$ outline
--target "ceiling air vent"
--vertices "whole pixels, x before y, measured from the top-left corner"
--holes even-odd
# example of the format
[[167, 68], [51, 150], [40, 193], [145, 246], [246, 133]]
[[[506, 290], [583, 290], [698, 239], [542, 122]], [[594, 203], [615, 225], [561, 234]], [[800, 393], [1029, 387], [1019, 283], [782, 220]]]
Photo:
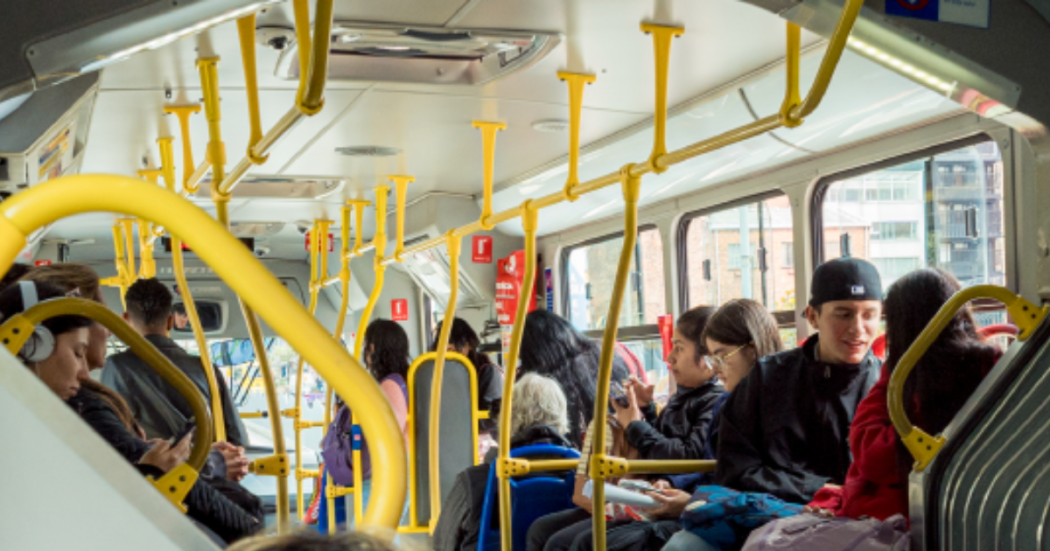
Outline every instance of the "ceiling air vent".
[[371, 146], [350, 146], [346, 147], [340, 147], [335, 149], [336, 152], [345, 156], [358, 157], [387, 157], [394, 156], [400, 153], [400, 149], [391, 147]]
[[[533, 31], [474, 29], [455, 29], [348, 22], [336, 22], [332, 29], [329, 80], [402, 82], [435, 84], [482, 85], [529, 67], [549, 53], [561, 40], [561, 34]], [[299, 78], [298, 46], [293, 43], [282, 51], [276, 71], [276, 76], [290, 80]]]

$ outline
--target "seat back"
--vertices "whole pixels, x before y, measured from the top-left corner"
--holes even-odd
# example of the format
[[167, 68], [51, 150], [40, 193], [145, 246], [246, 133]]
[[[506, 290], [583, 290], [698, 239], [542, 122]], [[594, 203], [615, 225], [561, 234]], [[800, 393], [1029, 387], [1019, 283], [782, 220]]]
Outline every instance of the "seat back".
[[[527, 531], [533, 522], [542, 516], [576, 507], [572, 500], [575, 484], [575, 469], [561, 473], [551, 472], [524, 476], [511, 480], [511, 489], [513, 544], [513, 551], [525, 551]], [[496, 464], [492, 463], [489, 473], [480, 525], [477, 551], [499, 551], [501, 546], [500, 527], [492, 525], [498, 517], [498, 481], [496, 477]], [[581, 456], [575, 449], [543, 444], [518, 448], [510, 451], [510, 457], [554, 458], [577, 459]]]
[[948, 439], [930, 466], [922, 472], [913, 472], [910, 479], [909, 500], [913, 549], [979, 550], [1000, 548], [1019, 549], [1043, 549], [1046, 545], [1046, 533], [1050, 526], [1046, 511], [1050, 495], [1050, 423], [1050, 324], [1044, 322], [1026, 342], [1015, 341], [942, 434]]
[[[477, 464], [476, 426], [473, 413], [477, 403], [473, 367], [448, 358], [444, 367], [441, 393], [440, 436], [439, 434], [441, 495], [442, 503], [451, 491], [457, 475], [466, 468]], [[431, 393], [435, 363], [430, 360], [422, 363], [410, 373], [409, 402], [411, 420], [410, 435], [411, 469], [414, 475], [409, 480], [415, 487], [413, 509], [416, 526], [427, 526], [431, 518], [429, 449]]]

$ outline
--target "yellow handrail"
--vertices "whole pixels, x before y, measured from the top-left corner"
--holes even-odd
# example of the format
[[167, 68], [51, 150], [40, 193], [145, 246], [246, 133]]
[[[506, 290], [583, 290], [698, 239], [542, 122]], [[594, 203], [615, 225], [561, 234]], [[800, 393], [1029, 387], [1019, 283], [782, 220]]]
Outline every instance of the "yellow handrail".
[[672, 39], [684, 33], [684, 28], [643, 23], [640, 30], [653, 36], [655, 64], [655, 93], [654, 126], [654, 139], [653, 148], [647, 163], [651, 171], [658, 174], [666, 171], [668, 167], [658, 165], [657, 160], [666, 154], [667, 88], [671, 43]]
[[32, 232], [62, 217], [89, 212], [115, 212], [143, 218], [160, 225], [187, 241], [197, 255], [255, 309], [266, 323], [306, 357], [308, 362], [359, 412], [364, 435], [369, 441], [375, 470], [371, 506], [363, 519], [367, 523], [393, 528], [399, 519], [405, 497], [405, 459], [404, 446], [396, 420], [378, 385], [359, 363], [343, 350], [280, 283], [268, 273], [251, 252], [200, 209], [168, 191], [134, 178], [115, 175], [78, 175], [59, 178], [31, 188], [0, 204], [0, 272], [8, 269]]
[[536, 271], [536, 231], [538, 223], [538, 212], [531, 200], [527, 200], [520, 206], [525, 245], [525, 261], [522, 291], [519, 295], [507, 358], [501, 408], [499, 438], [499, 456], [497, 460], [497, 475], [500, 479], [499, 488], [499, 501], [502, 550], [508, 551], [512, 550], [512, 526], [510, 484], [510, 474], [513, 460], [509, 457], [510, 447], [510, 426], [513, 403], [513, 386], [516, 379], [516, 371], [527, 308]]
[[[171, 106], [164, 106], [162, 111], [166, 114], [175, 114], [179, 121], [183, 158], [183, 191], [188, 190], [192, 187], [190, 184], [191, 175], [190, 168], [195, 166], [193, 157], [189, 126], [189, 117], [193, 114], [201, 112], [201, 104], [195, 104], [193, 105]], [[171, 176], [174, 177], [173, 171]]]
[[32, 333], [35, 326], [50, 318], [62, 315], [75, 315], [89, 318], [106, 327], [154, 370], [186, 400], [195, 418], [196, 428], [189, 458], [182, 468], [173, 469], [154, 483], [155, 487], [174, 504], [185, 512], [182, 502], [208, 457], [212, 437], [209, 412], [201, 394], [195, 384], [165, 356], [117, 315], [100, 303], [82, 298], [60, 298], [44, 301], [5, 321], [0, 328], [0, 337], [6, 345], [9, 352], [16, 354]]
[[[658, 156], [642, 163], [631, 164], [631, 176], [640, 177], [669, 167], [695, 157], [765, 133], [783, 126], [780, 112], [715, 136]], [[790, 119], [799, 120], [817, 108], [829, 84], [842, 54], [850, 31], [863, 4], [863, 0], [846, 0], [846, 4], [840, 16], [835, 30], [817, 74], [804, 101], [791, 110]], [[613, 185], [620, 181], [619, 171], [574, 185], [575, 195], [581, 195]], [[534, 207], [539, 210], [569, 200], [563, 189], [548, 195], [532, 200]], [[518, 206], [488, 216], [487, 225], [495, 225], [513, 220], [521, 214]], [[417, 244], [406, 249], [403, 256], [409, 256], [444, 244], [444, 235]], [[457, 235], [466, 236], [486, 229], [479, 220], [454, 229]], [[788, 48], [798, 48], [798, 42], [791, 40], [789, 31]], [[391, 258], [384, 261], [387, 265], [397, 260]], [[793, 54], [790, 50], [787, 55], [790, 59]]]
[[483, 198], [482, 211], [478, 222], [485, 231], [491, 230], [495, 225], [489, 221], [492, 214], [492, 199], [494, 180], [495, 145], [497, 132], [506, 128], [506, 123], [474, 121], [473, 126], [481, 130], [483, 147]]
[[451, 331], [455, 318], [459, 287], [459, 260], [461, 249], [461, 239], [450, 232], [447, 235], [447, 250], [450, 260], [450, 293], [439, 335], [431, 388], [429, 430], [429, 449], [430, 523], [430, 530], [432, 534], [441, 510], [440, 451], [439, 441], [443, 375]]
[[[344, 206], [341, 210], [341, 251], [340, 255], [341, 263], [340, 273], [335, 277], [341, 284], [341, 301], [335, 328], [333, 332], [333, 338], [342, 343], [342, 335], [349, 306], [349, 288], [352, 274], [349, 267], [350, 257], [349, 259], [350, 245], [349, 239], [350, 231], [350, 207]], [[331, 387], [327, 385], [326, 392], [323, 433], [326, 434], [332, 421], [333, 393]]]
[[640, 177], [631, 176], [630, 164], [621, 169], [622, 191], [625, 203], [623, 241], [604, 331], [596, 392], [594, 422], [593, 451], [591, 456], [590, 475], [593, 482], [592, 494], [593, 544], [596, 551], [605, 551], [606, 521], [604, 512], [605, 494], [604, 482], [606, 475], [602, 468], [606, 461], [606, 440], [607, 403], [620, 312], [634, 253], [638, 230], [637, 211], [641, 181]]
[[253, 147], [262, 139], [257, 74], [255, 36], [256, 15], [253, 13], [237, 20], [237, 26], [245, 78], [250, 130], [246, 157], [254, 164], [264, 164], [269, 156], [256, 157], [253, 152]]
[[[218, 192], [228, 195], [240, 182], [253, 164], [260, 164], [266, 160], [272, 147], [284, 137], [288, 131], [305, 117], [315, 115], [323, 109], [324, 103], [323, 95], [327, 77], [331, 30], [334, 16], [333, 0], [317, 0], [315, 10], [314, 41], [310, 36], [309, 6], [306, 0], [294, 0], [293, 5], [299, 60], [300, 82], [295, 105], [268, 131], [257, 140], [253, 139], [246, 156], [239, 161], [228, 174], [219, 179]], [[249, 61], [245, 58], [246, 68]], [[242, 41], [247, 38], [242, 35]]]
[[[409, 486], [409, 526], [405, 527], [405, 531], [412, 532], [420, 530], [430, 533], [430, 527], [420, 527], [415, 506], [418, 499], [418, 482], [414, 465], [416, 454], [415, 427], [416, 419], [413, 414], [415, 398], [414, 386], [415, 374], [419, 367], [427, 361], [435, 360], [438, 354], [436, 350], [419, 355], [410, 366], [408, 372], [409, 397], [408, 404], [408, 430], [409, 438], [408, 442]], [[472, 401], [471, 405], [472, 417], [472, 449], [477, 450], [478, 438], [477, 428], [479, 419], [483, 418], [482, 412], [477, 409], [477, 381], [476, 368], [467, 356], [451, 351], [446, 351], [446, 358], [461, 363], [467, 368], [470, 379]], [[431, 479], [439, 475], [431, 462], [429, 472]], [[479, 464], [476, 452], [474, 456], [474, 465]], [[431, 513], [432, 520], [437, 516], [432, 508]], [[434, 434], [432, 426], [429, 434]], [[432, 383], [438, 379], [432, 377]]]
[[1026, 341], [1046, 316], [1050, 307], [1039, 307], [1007, 289], [993, 285], [977, 285], [960, 290], [945, 303], [923, 331], [909, 347], [896, 366], [890, 378], [887, 393], [887, 404], [891, 420], [902, 441], [916, 461], [914, 468], [917, 472], [924, 470], [934, 458], [946, 440], [942, 435], [932, 436], [912, 424], [908, 418], [903, 403], [904, 384], [911, 372], [922, 356], [951, 322], [957, 311], [974, 299], [989, 298], [997, 300], [1005, 305], [1010, 317], [1018, 328], [1017, 340]]

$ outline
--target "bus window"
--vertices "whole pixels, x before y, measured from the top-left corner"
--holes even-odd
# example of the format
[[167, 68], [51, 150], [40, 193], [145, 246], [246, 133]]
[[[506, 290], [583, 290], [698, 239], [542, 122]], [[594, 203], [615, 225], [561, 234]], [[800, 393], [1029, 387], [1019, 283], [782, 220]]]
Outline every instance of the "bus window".
[[691, 213], [684, 217], [679, 231], [685, 251], [683, 310], [703, 305], [718, 306], [733, 298], [748, 298], [760, 302], [776, 315], [781, 325], [781, 334], [786, 346], [794, 347], [796, 335], [794, 323], [795, 295], [795, 264], [791, 207], [787, 196], [779, 194], [728, 207]]
[[[839, 258], [845, 254], [870, 260], [879, 270], [885, 288], [909, 272], [925, 266], [941, 268], [953, 274], [963, 286], [982, 284], [1006, 285], [1003, 164], [999, 148], [994, 141], [987, 141], [830, 182], [824, 195], [822, 214], [823, 229], [814, 233], [822, 238], [823, 259]], [[984, 308], [978, 303], [975, 313], [981, 325], [1006, 322], [1005, 314], [1000, 307]]]
[[[621, 236], [613, 236], [571, 247], [565, 253], [564, 269], [568, 277], [569, 288], [568, 299], [568, 319], [578, 331], [604, 329], [623, 240]], [[627, 294], [621, 309], [619, 327], [632, 327], [657, 323], [657, 317], [667, 312], [665, 296], [662, 241], [659, 231], [654, 227], [646, 227], [639, 231], [632, 262]]]

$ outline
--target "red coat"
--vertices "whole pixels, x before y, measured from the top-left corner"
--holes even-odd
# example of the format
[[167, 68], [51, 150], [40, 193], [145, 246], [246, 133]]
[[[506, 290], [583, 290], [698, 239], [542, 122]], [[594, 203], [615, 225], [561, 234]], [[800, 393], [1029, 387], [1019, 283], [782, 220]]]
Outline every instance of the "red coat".
[[[858, 406], [851, 426], [849, 439], [853, 460], [842, 488], [826, 487], [817, 492], [809, 506], [832, 510], [837, 516], [855, 518], [867, 516], [883, 520], [898, 513], [908, 519], [907, 480], [902, 480], [898, 470], [897, 448], [898, 435], [891, 421], [887, 404], [887, 392], [890, 373], [885, 363], [878, 381]], [[994, 361], [983, 369], [985, 376], [993, 365]]]

